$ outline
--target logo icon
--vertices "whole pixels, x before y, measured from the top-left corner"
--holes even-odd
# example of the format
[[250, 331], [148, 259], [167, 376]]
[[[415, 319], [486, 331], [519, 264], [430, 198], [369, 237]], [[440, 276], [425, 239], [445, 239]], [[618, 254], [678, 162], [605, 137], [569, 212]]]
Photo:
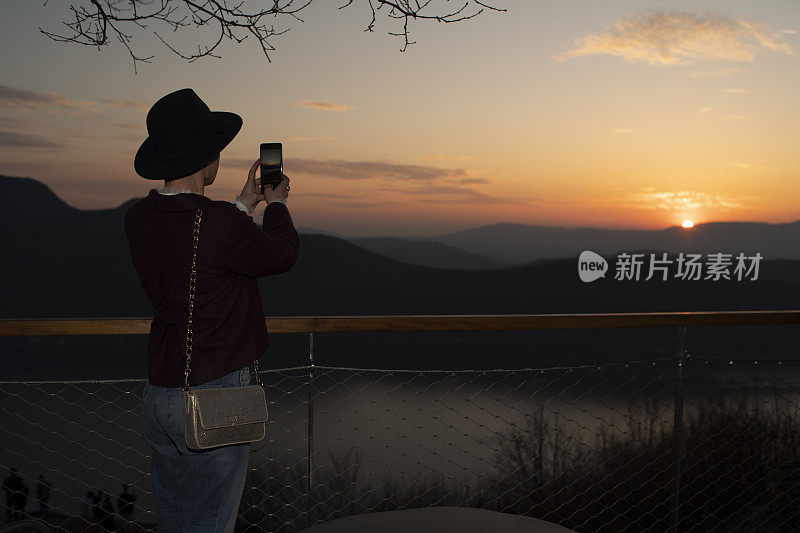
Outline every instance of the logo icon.
[[578, 272], [580, 279], [584, 282], [592, 282], [599, 278], [604, 277], [608, 269], [608, 264], [604, 258], [596, 253], [595, 252], [586, 250], [581, 253], [578, 260]]

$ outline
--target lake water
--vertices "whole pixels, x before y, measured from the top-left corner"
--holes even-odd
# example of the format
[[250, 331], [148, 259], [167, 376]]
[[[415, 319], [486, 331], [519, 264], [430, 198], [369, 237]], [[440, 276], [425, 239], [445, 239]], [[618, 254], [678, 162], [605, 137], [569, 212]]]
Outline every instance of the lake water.
[[[374, 485], [391, 478], [409, 486], [423, 475], [440, 475], [456, 484], [470, 483], [496, 472], [498, 455], [514, 430], [536, 435], [536, 425], [527, 425], [542, 413], [545, 457], [551, 457], [555, 435], [585, 443], [588, 449], [600, 452], [600, 429], [604, 427], [618, 437], [630, 436], [629, 409], [636, 420], [647, 420], [646, 407], [650, 405], [656, 426], [671, 432], [675, 390], [675, 363], [669, 359], [650, 363], [591, 365], [580, 368], [487, 372], [418, 372], [315, 369], [313, 396], [313, 452], [315, 479], [335, 470], [335, 458], [355, 449], [361, 454], [358, 482]], [[124, 482], [135, 486], [142, 496], [134, 519], [154, 523], [147, 446], [139, 435], [139, 410], [144, 380], [105, 383], [32, 383], [0, 385], [0, 463], [17, 469], [30, 480], [45, 472], [54, 488], [50, 507], [77, 514], [86, 491], [99, 487], [116, 495]], [[263, 465], [305, 473], [308, 447], [308, 369], [264, 372], [270, 416], [265, 440], [252, 446], [251, 467]], [[762, 404], [768, 405], [773, 396], [789, 397], [796, 405], [800, 382], [800, 362], [762, 363], [756, 372], [752, 364], [692, 361], [684, 384], [687, 418], [697, 406], [700, 397], [750, 384], [758, 377]]]

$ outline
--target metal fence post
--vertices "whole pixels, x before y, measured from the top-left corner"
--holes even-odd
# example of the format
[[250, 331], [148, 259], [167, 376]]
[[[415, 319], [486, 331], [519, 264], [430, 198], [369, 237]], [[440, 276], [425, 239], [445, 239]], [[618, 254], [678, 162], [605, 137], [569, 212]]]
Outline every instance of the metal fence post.
[[685, 345], [686, 326], [679, 326], [676, 357], [677, 361], [677, 386], [674, 409], [673, 434], [673, 443], [671, 485], [672, 515], [672, 532], [677, 533], [680, 519], [679, 507], [680, 503], [680, 463], [683, 452], [683, 433], [684, 373], [687, 359]]
[[313, 385], [314, 369], [313, 344], [313, 332], [309, 332], [309, 364], [308, 405], [307, 448], [308, 489], [307, 508], [307, 527], [311, 527], [312, 490], [313, 484], [313, 393], [312, 389]]

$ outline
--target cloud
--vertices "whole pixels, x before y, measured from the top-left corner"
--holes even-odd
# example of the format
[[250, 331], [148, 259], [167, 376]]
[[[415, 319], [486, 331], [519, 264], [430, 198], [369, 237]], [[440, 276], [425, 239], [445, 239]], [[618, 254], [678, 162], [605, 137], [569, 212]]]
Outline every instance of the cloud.
[[698, 110], [698, 114], [703, 114], [708, 113], [711, 109], [709, 106], [705, 106]]
[[768, 50], [792, 54], [793, 49], [781, 41], [781, 34], [771, 31], [766, 25], [741, 19], [733, 19], [718, 13], [693, 14], [674, 12], [652, 12], [620, 18], [603, 31], [575, 40], [573, 49], [558, 55], [554, 59], [562, 61], [572, 58], [600, 54], [618, 56], [630, 62], [644, 62], [653, 65], [665, 65], [692, 64], [697, 60], [703, 61], [720, 60], [752, 62], [757, 52]]
[[456, 181], [462, 184], [488, 184], [492, 182], [492, 180], [485, 178], [463, 178]]
[[120, 108], [129, 107], [142, 110], [149, 110], [148, 106], [141, 102], [133, 100], [115, 99], [103, 98], [100, 103], [107, 106]]
[[60, 148], [62, 145], [46, 139], [40, 136], [24, 133], [5, 130], [0, 130], [0, 149], [5, 148]]
[[725, 115], [725, 118], [732, 120], [743, 120], [749, 118], [748, 115], [744, 114], [727, 114], [729, 115]]
[[34, 126], [40, 124], [40, 121], [35, 119], [31, 117], [20, 118], [18, 117], [0, 116], [0, 127], [18, 128], [26, 128]]
[[739, 208], [744, 206], [738, 200], [729, 196], [721, 196], [717, 193], [713, 194], [696, 191], [685, 190], [675, 191], [656, 191], [651, 188], [623, 197], [623, 202], [635, 207], [651, 210], [679, 210], [705, 208]]
[[145, 139], [140, 135], [136, 135], [129, 133], [117, 133], [113, 131], [106, 131], [90, 129], [86, 129], [64, 128], [59, 133], [59, 138], [68, 142], [72, 141], [101, 140], [115, 139], [140, 143]]
[[339, 112], [352, 108], [352, 106], [347, 105], [322, 102], [307, 101], [303, 101], [297, 104], [299, 107], [303, 107], [308, 108], [326, 111], [330, 111]]
[[304, 198], [318, 199], [329, 199], [333, 198], [342, 199], [353, 199], [360, 198], [366, 195], [366, 193], [360, 195], [352, 194], [346, 194], [326, 192], [304, 192], [303, 195]]
[[618, 134], [627, 134], [634, 133], [638, 130], [631, 128], [614, 128], [610, 130], [612, 131], [611, 132]]
[[49, 114], [66, 111], [76, 114], [86, 113], [97, 114], [101, 113], [99, 107], [104, 106], [120, 108], [121, 107], [132, 107], [138, 109], [148, 109], [145, 105], [138, 101], [104, 98], [99, 102], [91, 100], [77, 100], [68, 98], [53, 92], [43, 92], [0, 84], [0, 107], [26, 112], [37, 111]]
[[371, 191], [366, 191], [358, 193], [352, 193], [346, 194], [327, 192], [310, 192], [302, 192], [303, 201], [318, 202], [324, 202], [326, 206], [353, 208], [359, 208], [380, 207], [401, 203], [397, 201], [376, 199]]
[[371, 161], [315, 160], [311, 159], [293, 159], [290, 165], [293, 171], [335, 177], [352, 180], [356, 180], [377, 178], [399, 180], [434, 180], [442, 178], [455, 178], [468, 176], [464, 168], [454, 169], [448, 169], [429, 166], [391, 163]]
[[333, 202], [329, 202], [327, 205], [331, 205], [335, 207], [352, 208], [365, 208], [384, 207], [390, 205], [398, 204], [399, 202], [394, 201], [364, 202], [344, 202], [337, 201]]
[[436, 203], [491, 203], [510, 204], [531, 205], [534, 200], [517, 197], [511, 198], [496, 196], [492, 195], [466, 187], [462, 187], [454, 185], [437, 185], [433, 186], [412, 186], [411, 188], [383, 187], [377, 189], [383, 191], [413, 195], [413, 202]]
[[[484, 185], [492, 183], [490, 178], [469, 176], [464, 168], [448, 169], [427, 166], [366, 161], [321, 160], [307, 159], [293, 159], [285, 162], [285, 167], [292, 173], [297, 172], [353, 180], [381, 179], [389, 184], [378, 186], [359, 196], [339, 195], [324, 193], [310, 193], [312, 197], [317, 196], [322, 199], [338, 198], [345, 200], [338, 205], [356, 207], [372, 207], [374, 192], [387, 192], [414, 195], [413, 202], [493, 203], [531, 205], [532, 199], [509, 198], [492, 195], [484, 191], [496, 191], [496, 188], [473, 189], [465, 185]], [[237, 168], [249, 168], [253, 160], [221, 158], [221, 165]], [[378, 205], [384, 205], [398, 202], [380, 199]]]
[[724, 92], [734, 94], [744, 94], [748, 93], [748, 89], [736, 88], [729, 88], [724, 90]]
[[0, 107], [26, 112], [33, 111], [41, 111], [50, 114], [67, 110], [74, 114], [87, 113], [100, 113], [96, 108], [96, 103], [91, 101], [80, 101], [67, 98], [52, 92], [39, 92], [0, 84]]
[[128, 122], [126, 123], [121, 123], [117, 124], [117, 126], [123, 129], [132, 130], [136, 130], [145, 129], [146, 125], [142, 123], [138, 122]]
[[[351, 180], [378, 179], [407, 180], [435, 180], [445, 178], [455, 178], [468, 177], [466, 170], [462, 168], [456, 169], [448, 169], [429, 166], [388, 163], [384, 162], [303, 159], [284, 160], [284, 168], [296, 172], [333, 177]], [[220, 160], [222, 165], [238, 168], [250, 168], [253, 162], [252, 160], [235, 159], [226, 159], [224, 157]]]
[[20, 88], [16, 88], [0, 84], [0, 104], [4, 107], [13, 107], [17, 106], [37, 108], [42, 106], [53, 105], [63, 107], [71, 107], [75, 105], [75, 101], [63, 97], [54, 93], [43, 93]]

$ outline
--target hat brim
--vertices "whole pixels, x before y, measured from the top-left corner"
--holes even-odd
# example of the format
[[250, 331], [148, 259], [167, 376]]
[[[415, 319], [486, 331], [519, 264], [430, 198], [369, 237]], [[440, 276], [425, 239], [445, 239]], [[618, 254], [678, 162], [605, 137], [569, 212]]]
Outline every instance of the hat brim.
[[170, 180], [186, 176], [198, 171], [203, 168], [216, 158], [219, 154], [233, 139], [241, 129], [243, 122], [242, 117], [234, 113], [221, 111], [211, 111], [214, 129], [211, 137], [205, 146], [199, 147], [195, 153], [182, 158], [166, 161], [160, 161], [155, 158], [155, 154], [150, 137], [146, 138], [137, 151], [134, 161], [135, 171], [143, 178], [153, 180]]

